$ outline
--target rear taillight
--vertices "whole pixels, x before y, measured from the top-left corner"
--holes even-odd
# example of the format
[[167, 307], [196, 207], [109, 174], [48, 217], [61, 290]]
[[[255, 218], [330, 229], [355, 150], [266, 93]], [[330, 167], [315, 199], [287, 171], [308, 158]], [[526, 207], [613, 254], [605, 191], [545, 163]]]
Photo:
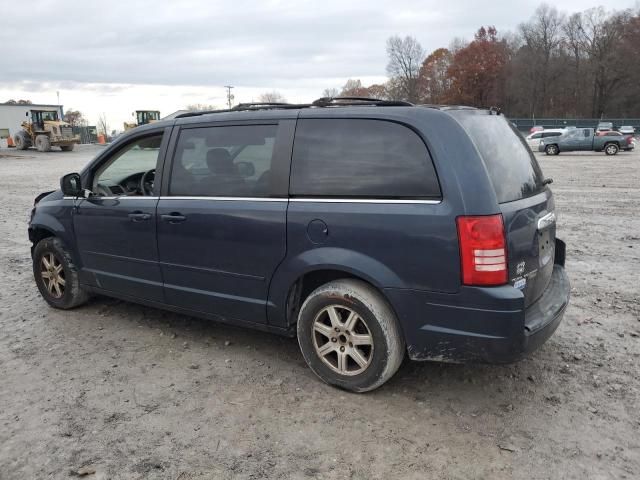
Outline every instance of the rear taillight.
[[502, 214], [486, 216], [462, 216], [457, 218], [457, 226], [460, 249], [462, 272], [462, 283], [466, 285], [502, 285], [507, 283], [507, 257], [505, 237]]
[[629, 145], [633, 142], [633, 138], [632, 136], [628, 136], [626, 140], [628, 145]]

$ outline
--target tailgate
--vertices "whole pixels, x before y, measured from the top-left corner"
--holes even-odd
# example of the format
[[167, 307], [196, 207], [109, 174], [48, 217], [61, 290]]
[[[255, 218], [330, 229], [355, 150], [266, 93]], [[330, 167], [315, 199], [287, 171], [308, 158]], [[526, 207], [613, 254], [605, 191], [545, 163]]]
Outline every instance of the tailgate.
[[547, 189], [537, 195], [500, 205], [504, 221], [507, 245], [508, 263], [508, 275], [509, 283], [523, 292], [525, 299], [525, 307], [536, 301], [545, 290], [552, 276], [555, 253], [555, 238], [556, 232], [555, 209], [553, 197], [551, 190]]

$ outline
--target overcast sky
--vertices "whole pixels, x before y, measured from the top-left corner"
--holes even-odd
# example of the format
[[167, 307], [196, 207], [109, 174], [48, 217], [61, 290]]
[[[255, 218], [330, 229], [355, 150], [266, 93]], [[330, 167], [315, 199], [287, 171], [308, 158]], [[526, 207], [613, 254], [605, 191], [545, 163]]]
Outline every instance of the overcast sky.
[[[539, 2], [524, 0], [458, 1], [402, 0], [328, 0], [318, 1], [288, 0], [224, 1], [202, 0], [161, 1], [111, 0], [107, 2], [64, 0], [0, 0], [0, 44], [4, 46], [0, 63], [0, 100], [27, 98], [36, 103], [56, 103], [56, 92], [60, 91], [60, 102], [67, 108], [80, 109], [92, 124], [105, 111], [113, 129], [119, 129], [135, 109], [159, 109], [164, 116], [191, 103], [226, 104], [224, 85], [234, 85], [235, 101], [251, 101], [264, 91], [278, 90], [290, 101], [310, 101], [320, 96], [324, 88], [342, 86], [348, 78], [360, 78], [365, 85], [385, 80], [386, 55], [385, 42], [390, 35], [415, 35], [427, 52], [446, 45], [455, 37], [470, 39], [481, 25], [495, 25], [500, 33], [511, 30], [531, 16]], [[563, 11], [572, 12], [599, 5], [621, 9], [639, 5], [637, 0], [565, 0], [559, 3]]]

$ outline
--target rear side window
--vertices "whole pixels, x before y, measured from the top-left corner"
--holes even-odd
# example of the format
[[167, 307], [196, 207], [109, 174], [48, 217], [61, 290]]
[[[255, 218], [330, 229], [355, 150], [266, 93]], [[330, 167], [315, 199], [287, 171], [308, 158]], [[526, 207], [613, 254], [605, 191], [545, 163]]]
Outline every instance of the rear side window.
[[348, 198], [440, 198], [440, 190], [433, 164], [424, 142], [414, 131], [405, 126], [388, 121], [361, 119], [305, 119], [297, 121], [292, 166], [290, 192], [295, 196], [329, 197]]
[[561, 132], [547, 132], [543, 134], [543, 138], [553, 137], [560, 136], [561, 134]]
[[517, 200], [531, 196], [543, 190], [543, 175], [534, 155], [521, 136], [503, 116], [464, 111], [454, 115], [465, 129], [476, 146], [485, 164], [494, 187], [499, 203], [504, 203]]
[[170, 196], [212, 196], [257, 197], [268, 196], [270, 192], [271, 166], [277, 129], [277, 125], [248, 125], [246, 126], [216, 126], [185, 129], [181, 131], [176, 148], [169, 187]]

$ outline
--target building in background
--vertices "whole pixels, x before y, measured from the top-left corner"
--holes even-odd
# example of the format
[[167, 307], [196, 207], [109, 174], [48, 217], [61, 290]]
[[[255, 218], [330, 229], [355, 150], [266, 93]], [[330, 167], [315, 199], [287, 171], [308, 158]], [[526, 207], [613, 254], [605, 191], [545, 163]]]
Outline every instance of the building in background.
[[0, 104], [0, 148], [4, 148], [8, 146], [8, 138], [13, 136], [22, 129], [21, 123], [29, 119], [28, 115], [32, 110], [53, 111], [57, 112], [60, 119], [63, 117], [63, 109], [62, 105], [28, 104]]

